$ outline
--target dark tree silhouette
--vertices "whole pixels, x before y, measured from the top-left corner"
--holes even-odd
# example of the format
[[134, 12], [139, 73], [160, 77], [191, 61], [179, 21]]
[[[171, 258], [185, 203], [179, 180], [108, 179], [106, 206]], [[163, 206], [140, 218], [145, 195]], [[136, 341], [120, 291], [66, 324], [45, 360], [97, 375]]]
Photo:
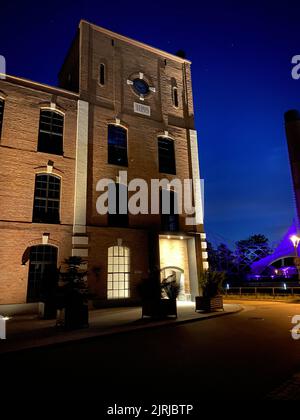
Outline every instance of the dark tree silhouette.
[[251, 236], [247, 239], [236, 242], [236, 255], [239, 272], [244, 273], [249, 273], [251, 269], [251, 265], [252, 263], [261, 259], [272, 253], [272, 248], [270, 247], [268, 238], [261, 234]]

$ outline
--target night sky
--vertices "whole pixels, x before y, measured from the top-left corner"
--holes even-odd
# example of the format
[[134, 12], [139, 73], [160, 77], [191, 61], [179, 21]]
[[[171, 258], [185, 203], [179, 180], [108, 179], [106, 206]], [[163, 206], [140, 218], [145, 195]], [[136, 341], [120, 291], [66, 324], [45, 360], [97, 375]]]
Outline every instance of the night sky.
[[286, 110], [300, 107], [300, 80], [294, 81], [291, 77], [291, 57], [300, 53], [300, 1], [252, 1], [247, 3], [235, 1], [189, 1], [129, 2], [116, 0], [112, 1], [52, 1], [45, 2], [5, 2], [1, 5], [0, 54], [5, 56], [7, 61], [7, 73], [54, 85], [58, 82], [56, 77], [81, 18], [172, 53], [183, 48], [193, 63], [192, 68], [196, 121], [199, 139], [201, 175], [205, 180], [205, 207], [206, 229], [211, 241], [225, 241], [230, 244], [257, 232], [265, 234], [273, 241], [278, 241], [294, 218], [294, 205], [284, 128], [283, 115]]

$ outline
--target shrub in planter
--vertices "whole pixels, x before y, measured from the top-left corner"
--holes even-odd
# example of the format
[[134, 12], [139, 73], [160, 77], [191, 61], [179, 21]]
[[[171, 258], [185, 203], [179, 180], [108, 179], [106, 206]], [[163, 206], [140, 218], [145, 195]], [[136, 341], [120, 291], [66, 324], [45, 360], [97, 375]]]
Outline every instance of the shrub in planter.
[[88, 327], [88, 290], [86, 278], [88, 272], [80, 270], [80, 266], [86, 262], [80, 257], [76, 257], [72, 256], [65, 260], [67, 268], [65, 272], [60, 272], [60, 284], [59, 293], [60, 299], [59, 307], [64, 309], [64, 320], [63, 324], [65, 329], [75, 329]]
[[41, 295], [40, 299], [44, 304], [42, 318], [48, 320], [56, 318], [56, 314], [57, 308], [56, 303], [56, 296], [58, 284], [58, 280], [59, 274], [57, 267], [54, 265], [46, 266], [43, 277], [41, 287]]
[[165, 318], [169, 316], [173, 316], [177, 317], [177, 299], [180, 288], [175, 279], [164, 279], [161, 283], [157, 272], [151, 277], [144, 280], [140, 286], [138, 291], [142, 300], [142, 317], [147, 316], [158, 319]]
[[208, 312], [215, 311], [213, 310], [223, 309], [223, 300], [222, 293], [223, 289], [222, 286], [226, 276], [225, 272], [220, 272], [208, 270], [201, 273], [199, 277], [199, 290], [202, 290], [202, 296], [196, 296], [195, 300], [196, 304], [195, 311], [202, 310]]

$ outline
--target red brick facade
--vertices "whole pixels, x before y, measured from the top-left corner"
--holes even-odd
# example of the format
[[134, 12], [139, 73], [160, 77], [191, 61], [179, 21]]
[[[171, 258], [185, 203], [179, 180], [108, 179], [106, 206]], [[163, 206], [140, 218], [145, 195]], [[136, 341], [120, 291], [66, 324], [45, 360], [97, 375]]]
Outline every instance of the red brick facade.
[[[149, 182], [155, 178], [182, 179], [193, 178], [191, 136], [194, 131], [194, 116], [191, 81], [190, 62], [136, 42], [82, 21], [78, 33], [60, 73], [60, 89], [8, 76], [5, 80], [0, 80], [0, 97], [5, 103], [0, 148], [0, 304], [17, 304], [26, 302], [28, 282], [29, 261], [22, 265], [22, 257], [25, 251], [34, 245], [44, 244], [56, 246], [58, 250], [58, 266], [70, 255], [82, 255], [88, 260], [89, 282], [90, 289], [100, 301], [107, 301], [107, 270], [108, 248], [120, 244], [130, 249], [130, 299], [137, 298], [136, 287], [149, 273], [149, 253], [148, 232], [156, 232], [158, 241], [160, 230], [160, 215], [130, 215], [128, 228], [107, 227], [107, 216], [100, 216], [96, 210], [96, 202], [100, 192], [95, 191], [99, 179], [110, 178], [115, 180], [120, 170], [127, 170], [129, 181], [134, 178], [142, 178]], [[39, 173], [51, 173], [61, 179], [60, 224], [32, 223], [35, 177]], [[64, 114], [63, 152], [62, 156], [37, 151], [40, 112], [41, 108], [56, 110]], [[128, 168], [108, 164], [107, 129], [108, 123], [117, 123], [128, 129]], [[202, 224], [197, 226], [185, 226], [185, 215], [181, 215], [179, 232], [172, 236], [192, 239], [195, 250], [188, 278], [195, 277], [202, 268], [205, 257], [205, 237]], [[159, 174], [157, 143], [158, 136], [166, 134], [175, 141], [176, 175]], [[134, 91], [130, 82], [141, 75], [153, 89], [143, 101]], [[134, 102], [149, 106], [151, 110], [151, 116], [140, 115], [134, 112]], [[105, 82], [103, 86], [99, 83], [99, 66], [105, 64]], [[172, 90], [175, 86], [178, 93], [178, 108], [173, 105]], [[86, 150], [86, 163], [82, 154]], [[87, 199], [81, 199], [83, 193]]]

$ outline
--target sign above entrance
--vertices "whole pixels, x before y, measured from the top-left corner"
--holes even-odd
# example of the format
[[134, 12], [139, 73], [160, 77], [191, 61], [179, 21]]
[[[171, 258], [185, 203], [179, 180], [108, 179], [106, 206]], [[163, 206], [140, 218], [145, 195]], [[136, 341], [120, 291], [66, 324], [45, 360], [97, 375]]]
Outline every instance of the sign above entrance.
[[134, 102], [134, 112], [137, 113], [148, 116], [151, 116], [151, 110], [150, 106], [149, 106]]

